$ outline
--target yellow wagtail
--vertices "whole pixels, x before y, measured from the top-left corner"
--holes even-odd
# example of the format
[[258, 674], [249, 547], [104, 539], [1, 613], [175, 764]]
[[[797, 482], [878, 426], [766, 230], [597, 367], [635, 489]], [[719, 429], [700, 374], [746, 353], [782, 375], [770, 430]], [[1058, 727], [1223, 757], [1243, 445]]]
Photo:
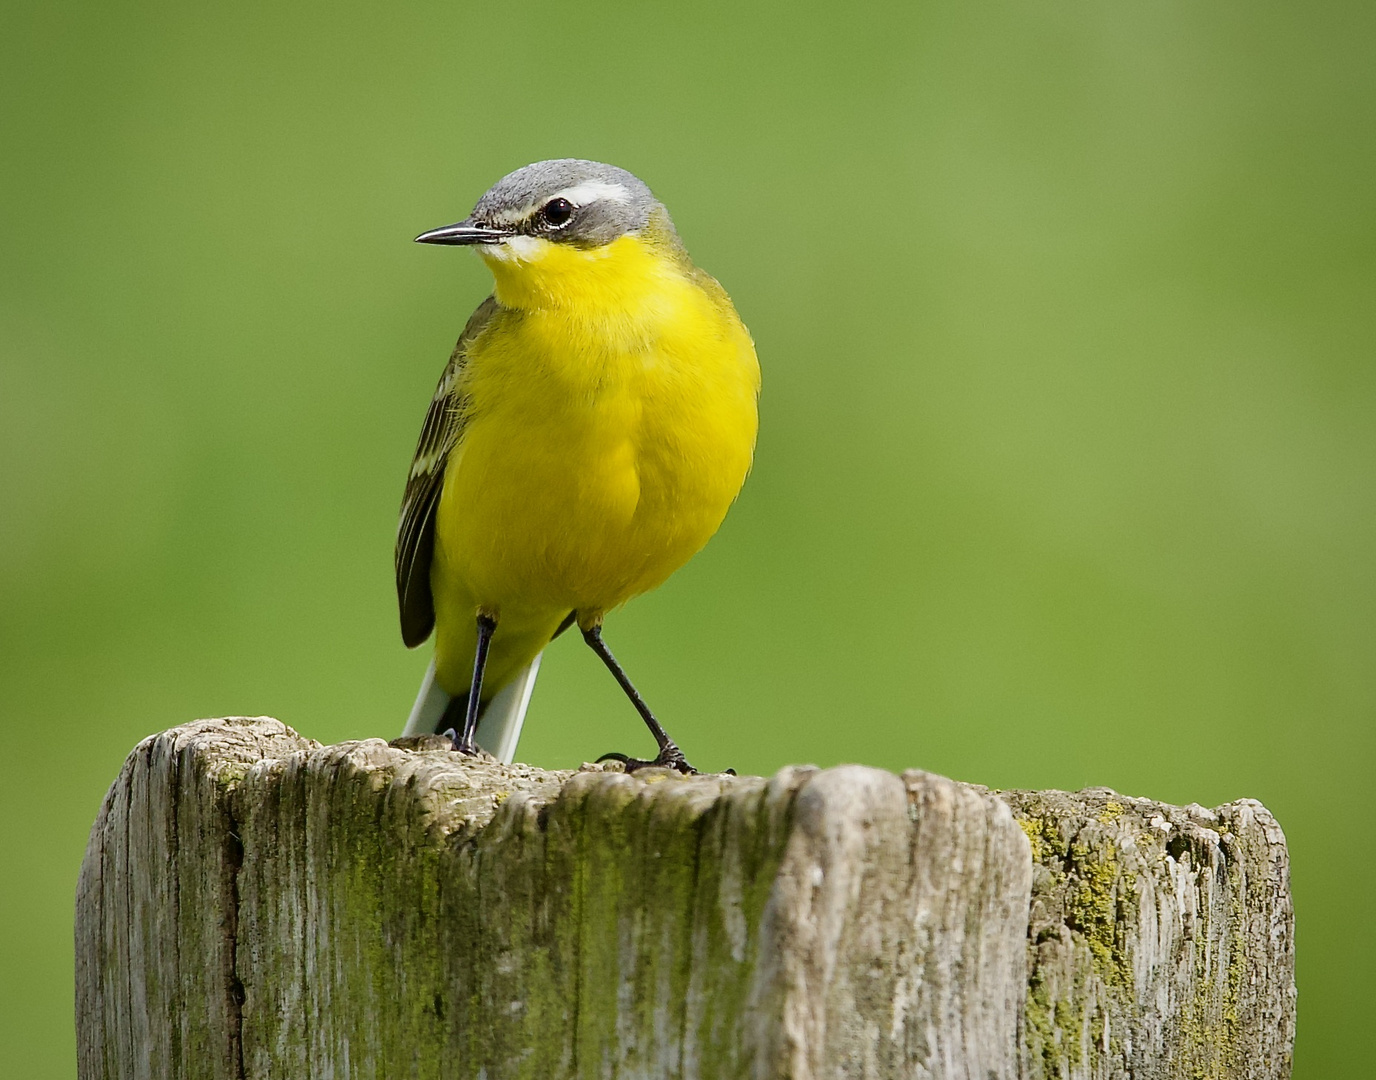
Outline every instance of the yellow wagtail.
[[405, 732], [444, 732], [467, 754], [482, 748], [511, 761], [543, 648], [574, 622], [633, 703], [660, 746], [652, 762], [620, 757], [631, 768], [651, 763], [693, 771], [601, 639], [604, 613], [657, 586], [701, 548], [717, 530], [750, 469], [756, 433], [759, 368], [751, 339], [722, 286], [691, 262], [666, 209], [641, 180], [623, 169], [584, 160], [564, 159], [533, 163], [499, 180], [463, 221], [421, 234], [419, 243], [474, 246], [496, 279], [493, 292], [468, 320], [431, 401], [406, 486], [395, 556], [403, 639], [415, 647], [436, 630], [435, 654]]

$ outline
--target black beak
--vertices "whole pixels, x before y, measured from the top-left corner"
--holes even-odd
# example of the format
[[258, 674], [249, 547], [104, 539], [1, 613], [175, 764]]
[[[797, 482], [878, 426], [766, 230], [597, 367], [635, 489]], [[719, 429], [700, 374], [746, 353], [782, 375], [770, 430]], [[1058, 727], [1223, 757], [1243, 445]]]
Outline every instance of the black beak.
[[469, 245], [498, 243], [512, 235], [512, 230], [475, 224], [470, 218], [457, 223], [434, 229], [423, 233], [415, 238], [415, 242], [444, 245]]

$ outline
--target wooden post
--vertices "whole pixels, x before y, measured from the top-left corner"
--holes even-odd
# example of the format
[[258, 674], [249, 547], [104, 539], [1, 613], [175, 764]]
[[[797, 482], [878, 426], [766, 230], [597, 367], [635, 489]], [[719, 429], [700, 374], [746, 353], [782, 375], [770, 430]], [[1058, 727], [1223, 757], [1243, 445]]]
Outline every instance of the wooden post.
[[561, 773], [462, 758], [430, 738], [319, 745], [269, 718], [193, 722], [145, 740], [132, 752], [94, 824], [78, 886], [76, 928], [79, 1077], [232, 1080], [330, 1078], [923, 1078], [1285, 1078], [1294, 1032], [1293, 926], [1284, 835], [1256, 801], [1183, 809], [1108, 792], [994, 792], [920, 772], [788, 767], [774, 777], [683, 777], [652, 769], [627, 777], [614, 765]]

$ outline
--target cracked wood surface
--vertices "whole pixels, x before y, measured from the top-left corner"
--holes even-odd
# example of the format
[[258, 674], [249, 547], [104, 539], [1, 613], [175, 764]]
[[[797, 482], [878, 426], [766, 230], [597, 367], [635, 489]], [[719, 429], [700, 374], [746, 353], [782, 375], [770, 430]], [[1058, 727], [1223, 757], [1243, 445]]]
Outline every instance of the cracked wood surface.
[[791, 767], [770, 778], [618, 772], [618, 765], [561, 773], [462, 758], [422, 738], [397, 747], [374, 739], [323, 747], [274, 720], [237, 718], [192, 723], [147, 739], [131, 753], [94, 826], [78, 884], [76, 932], [79, 1077], [96, 1078], [452, 1077], [919, 1078], [1286, 1077], [1294, 1023], [1293, 934], [1284, 835], [1261, 804], [1245, 800], [1213, 810], [1173, 807], [1107, 792], [992, 792], [925, 773]]

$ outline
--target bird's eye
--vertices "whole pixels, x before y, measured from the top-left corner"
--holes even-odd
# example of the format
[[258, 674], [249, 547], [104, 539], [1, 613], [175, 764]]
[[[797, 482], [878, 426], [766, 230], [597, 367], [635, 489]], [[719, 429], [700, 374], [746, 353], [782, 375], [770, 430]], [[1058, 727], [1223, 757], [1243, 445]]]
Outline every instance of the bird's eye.
[[569, 201], [563, 198], [555, 198], [543, 206], [540, 212], [543, 221], [551, 226], [558, 227], [567, 223], [573, 215], [574, 207]]

